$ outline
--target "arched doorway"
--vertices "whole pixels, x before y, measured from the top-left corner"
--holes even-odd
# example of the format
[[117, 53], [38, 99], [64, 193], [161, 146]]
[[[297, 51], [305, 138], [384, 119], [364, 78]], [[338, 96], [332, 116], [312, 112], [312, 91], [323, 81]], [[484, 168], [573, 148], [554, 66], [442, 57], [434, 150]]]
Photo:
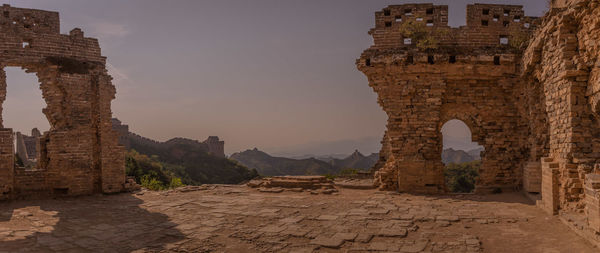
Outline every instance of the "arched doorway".
[[479, 172], [481, 165], [481, 158], [483, 154], [484, 147], [473, 141], [472, 132], [468, 125], [462, 121], [457, 119], [448, 120], [441, 128], [442, 137], [442, 161], [444, 164], [444, 170], [445, 184], [448, 191], [464, 193], [474, 191], [476, 182], [479, 176]]

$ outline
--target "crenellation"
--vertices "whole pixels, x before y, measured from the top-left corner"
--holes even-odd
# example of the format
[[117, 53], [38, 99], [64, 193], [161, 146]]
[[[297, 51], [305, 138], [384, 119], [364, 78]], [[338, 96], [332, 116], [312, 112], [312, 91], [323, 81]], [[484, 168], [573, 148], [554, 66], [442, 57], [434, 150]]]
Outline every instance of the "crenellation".
[[[375, 42], [372, 49], [387, 49], [410, 48], [415, 46], [411, 38], [405, 38], [400, 28], [403, 23], [410, 22], [423, 25], [432, 32], [433, 37], [439, 41], [439, 47], [454, 50], [464, 47], [471, 48], [497, 47], [501, 45], [501, 40], [507, 44], [512, 40], [531, 33], [538, 25], [540, 21], [537, 17], [526, 17], [521, 6], [509, 5], [476, 4], [467, 6], [467, 25], [456, 28], [448, 27], [448, 7], [429, 4], [408, 4], [406, 5], [390, 5], [382, 11], [375, 13], [375, 27], [369, 31]], [[404, 12], [410, 10], [410, 15]], [[483, 14], [486, 9], [489, 14]]]

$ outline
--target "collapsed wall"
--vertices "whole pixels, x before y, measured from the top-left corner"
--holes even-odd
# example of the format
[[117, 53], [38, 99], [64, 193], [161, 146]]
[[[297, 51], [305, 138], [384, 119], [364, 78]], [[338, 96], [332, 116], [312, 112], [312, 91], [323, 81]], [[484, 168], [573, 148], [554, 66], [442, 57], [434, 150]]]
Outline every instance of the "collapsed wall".
[[84, 37], [83, 31], [75, 27], [68, 35], [60, 34], [59, 16], [57, 12], [17, 8], [4, 5], [0, 8], [0, 28], [2, 32], [0, 39], [0, 105], [6, 99], [6, 75], [3, 68], [9, 66], [16, 66], [37, 74], [42, 94], [47, 106], [43, 111], [50, 124], [50, 130], [39, 137], [39, 147], [36, 167], [31, 169], [15, 167], [15, 155], [13, 141], [13, 131], [0, 123], [0, 200], [35, 196], [78, 195], [97, 193], [109, 193], [122, 191], [125, 180], [124, 157], [124, 148], [118, 144], [116, 134], [111, 127], [111, 102], [115, 97], [116, 92], [106, 69], [106, 58], [102, 56], [97, 39]]

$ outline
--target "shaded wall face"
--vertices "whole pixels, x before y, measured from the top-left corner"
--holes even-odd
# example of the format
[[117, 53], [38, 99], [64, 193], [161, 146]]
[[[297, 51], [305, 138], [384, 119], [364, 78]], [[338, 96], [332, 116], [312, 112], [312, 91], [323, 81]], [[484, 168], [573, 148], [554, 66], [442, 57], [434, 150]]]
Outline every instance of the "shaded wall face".
[[[69, 35], [59, 34], [58, 13], [15, 8], [4, 5], [1, 9], [0, 21], [3, 31], [3, 36], [0, 40], [0, 67], [9, 66], [18, 66], [37, 74], [47, 107], [42, 110], [50, 122], [51, 130], [40, 138], [40, 157], [37, 170], [14, 169], [14, 160], [7, 158], [0, 163], [0, 189], [9, 188], [3, 198], [31, 197], [30, 196], [62, 194], [74, 195], [120, 191], [125, 180], [124, 165], [124, 150], [117, 142], [117, 137], [111, 127], [110, 101], [114, 99], [115, 89], [111, 83], [105, 67], [105, 58], [100, 55], [100, 50], [97, 39], [85, 38], [79, 29], [72, 30]], [[5, 71], [0, 71], [0, 101], [6, 97]], [[0, 150], [5, 143], [12, 143], [12, 135], [9, 139], [0, 139]], [[1, 134], [2, 138], [10, 136]], [[12, 131], [10, 128], [1, 131]], [[7, 152], [12, 156], [14, 152]]]
[[553, 7], [570, 7], [563, 9], [552, 9], [526, 51], [523, 59], [524, 65], [524, 76], [532, 80], [539, 80], [543, 96], [545, 96], [545, 110], [547, 115], [549, 138], [549, 149], [548, 156], [556, 165], [557, 182], [550, 184], [550, 190], [559, 196], [552, 197], [559, 202], [558, 209], [582, 209], [584, 196], [583, 186], [587, 179], [586, 174], [591, 173], [600, 160], [600, 131], [597, 111], [598, 107], [598, 59], [600, 55], [600, 8], [597, 1], [564, 1], [558, 0], [553, 2]]

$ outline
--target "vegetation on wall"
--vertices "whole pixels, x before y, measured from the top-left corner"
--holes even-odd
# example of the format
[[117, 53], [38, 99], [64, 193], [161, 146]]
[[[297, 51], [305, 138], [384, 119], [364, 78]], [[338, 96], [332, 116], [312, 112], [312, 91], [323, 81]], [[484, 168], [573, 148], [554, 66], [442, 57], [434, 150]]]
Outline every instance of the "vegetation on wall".
[[434, 35], [434, 30], [428, 28], [423, 22], [408, 21], [401, 24], [399, 30], [404, 38], [411, 38], [412, 41], [416, 46], [419, 50], [437, 49], [439, 42]]
[[510, 31], [509, 42], [509, 46], [514, 49], [519, 50], [523, 50], [528, 46], [528, 42], [530, 38], [529, 34], [520, 29], [513, 29]]

